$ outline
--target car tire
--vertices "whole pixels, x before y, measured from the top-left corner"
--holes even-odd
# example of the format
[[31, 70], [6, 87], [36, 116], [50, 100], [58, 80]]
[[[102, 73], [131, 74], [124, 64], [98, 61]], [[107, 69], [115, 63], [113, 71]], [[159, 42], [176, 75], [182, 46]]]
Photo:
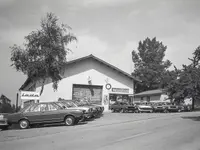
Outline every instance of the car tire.
[[164, 113], [168, 113], [170, 112], [166, 109], [165, 108]]
[[126, 110], [122, 109], [121, 108], [120, 113], [124, 113], [125, 111]]
[[138, 113], [139, 113], [139, 110], [137, 109], [133, 112]]
[[20, 129], [27, 129], [29, 126], [29, 121], [25, 119], [23, 119], [19, 121], [19, 125]]
[[65, 125], [68, 126], [73, 126], [75, 123], [75, 118], [72, 116], [66, 116], [64, 120]]

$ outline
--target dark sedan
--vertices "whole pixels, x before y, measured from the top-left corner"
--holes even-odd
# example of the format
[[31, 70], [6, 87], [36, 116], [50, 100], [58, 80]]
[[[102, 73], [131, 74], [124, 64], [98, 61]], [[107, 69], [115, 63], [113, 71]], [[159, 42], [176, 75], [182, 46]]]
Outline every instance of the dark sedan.
[[166, 107], [164, 105], [164, 103], [160, 103], [162, 102], [158, 103], [152, 104], [153, 110], [155, 112], [166, 112], [165, 108], [166, 109]]
[[113, 112], [123, 112], [121, 113], [126, 112], [132, 111], [130, 112], [135, 112], [136, 108], [135, 106], [124, 102], [116, 102], [110, 106], [110, 110]]
[[84, 112], [81, 110], [76, 109], [72, 109], [68, 110], [69, 109], [64, 109], [58, 105], [53, 102], [48, 102], [44, 103], [38, 103], [32, 104], [24, 108], [20, 111], [19, 112], [8, 115], [7, 118], [9, 124], [19, 124], [19, 126], [21, 129], [25, 129], [29, 127], [29, 125], [40, 124], [60, 123], [65, 123], [66, 126], [71, 126], [78, 123], [83, 117], [84, 116]]

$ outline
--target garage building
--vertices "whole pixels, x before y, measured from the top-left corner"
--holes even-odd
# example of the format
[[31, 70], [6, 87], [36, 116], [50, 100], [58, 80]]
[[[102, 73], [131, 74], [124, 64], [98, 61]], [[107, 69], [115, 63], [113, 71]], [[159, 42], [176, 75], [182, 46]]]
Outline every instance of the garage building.
[[[93, 55], [88, 55], [88, 56], [77, 59], [67, 62], [63, 69], [61, 73], [62, 79], [59, 83], [57, 91], [54, 91], [52, 87], [52, 83], [50, 79], [46, 79], [44, 89], [42, 94], [40, 98], [40, 102], [51, 101], [56, 101], [60, 98], [68, 100], [85, 99], [90, 100], [91, 103], [99, 104], [104, 105], [105, 111], [109, 109], [109, 104], [117, 100], [123, 100], [132, 101], [134, 93], [134, 85], [138, 80], [129, 74], [110, 64], [98, 58]], [[42, 82], [39, 80], [35, 82], [31, 81], [31, 79], [27, 79], [23, 85], [21, 86], [20, 90], [27, 91], [33, 91], [40, 92], [41, 88]]]

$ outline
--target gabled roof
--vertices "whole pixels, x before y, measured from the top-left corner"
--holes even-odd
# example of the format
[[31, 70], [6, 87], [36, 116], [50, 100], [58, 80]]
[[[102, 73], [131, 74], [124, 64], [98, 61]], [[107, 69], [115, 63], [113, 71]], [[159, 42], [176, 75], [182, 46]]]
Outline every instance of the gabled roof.
[[165, 91], [161, 89], [157, 89], [155, 90], [150, 90], [139, 93], [138, 93], [133, 96], [146, 96], [159, 94], [163, 94], [164, 92]]
[[[109, 67], [114, 70], [120, 73], [129, 78], [134, 80], [135, 81], [141, 82], [140, 81], [140, 80], [136, 78], [122, 70], [118, 68], [113, 65], [112, 65], [97, 57], [91, 54], [90, 55], [83, 57], [73, 60], [69, 61], [65, 64], [65, 66], [70, 64], [77, 63], [81, 61], [89, 59], [93, 59], [106, 66]], [[19, 90], [23, 90], [31, 81], [32, 83], [32, 81], [29, 77], [20, 88]]]
[[10, 103], [11, 101], [9, 98], [2, 94], [0, 98], [0, 100], [5, 100]]

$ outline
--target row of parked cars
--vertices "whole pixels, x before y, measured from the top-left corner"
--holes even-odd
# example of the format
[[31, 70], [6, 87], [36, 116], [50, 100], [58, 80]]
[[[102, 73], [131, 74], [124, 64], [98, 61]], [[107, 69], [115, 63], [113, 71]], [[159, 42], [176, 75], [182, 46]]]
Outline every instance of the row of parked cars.
[[78, 124], [79, 122], [83, 122], [91, 118], [96, 118], [102, 116], [104, 109], [104, 107], [100, 105], [92, 104], [87, 101], [82, 101], [78, 100], [74, 101], [70, 100], [61, 100], [53, 102], [48, 102], [34, 103], [27, 106], [22, 109], [18, 112], [17, 113], [5, 114], [0, 114], [0, 129], [5, 130], [9, 128], [9, 126], [13, 125], [14, 124], [18, 124], [21, 129], [25, 129], [36, 125], [46, 124], [59, 123], [63, 123], [67, 126], [70, 126]]
[[130, 104], [126, 102], [116, 102], [110, 106], [110, 110], [113, 112], [122, 112], [120, 113], [127, 112], [134, 112], [136, 113], [147, 112], [151, 113], [156, 112], [161, 112], [165, 113], [172, 112], [176, 112], [191, 111], [191, 106], [189, 105], [177, 105], [167, 102], [149, 103], [142, 103], [138, 102], [136, 103]]

